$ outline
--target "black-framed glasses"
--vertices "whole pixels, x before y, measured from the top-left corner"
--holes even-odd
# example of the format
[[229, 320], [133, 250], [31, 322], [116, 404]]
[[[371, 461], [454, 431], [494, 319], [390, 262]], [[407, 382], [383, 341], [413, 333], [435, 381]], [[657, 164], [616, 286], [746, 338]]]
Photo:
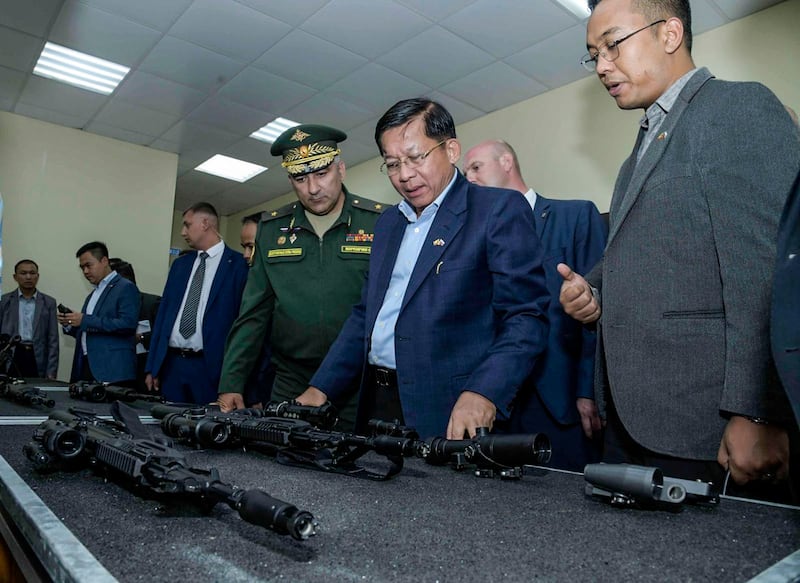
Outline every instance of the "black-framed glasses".
[[599, 50], [593, 53], [591, 51], [583, 56], [580, 62], [583, 67], [591, 72], [595, 72], [599, 56], [609, 62], [615, 61], [619, 56], [619, 45], [624, 41], [643, 31], [652, 27], [658, 24], [666, 22], [665, 18], [651, 23], [616, 40], [600, 46]]
[[380, 166], [380, 171], [388, 176], [393, 176], [399, 173], [399, 172], [403, 164], [410, 169], [415, 169], [421, 166], [429, 155], [435, 150], [453, 138], [446, 138], [438, 143], [427, 151], [421, 154], [409, 156], [403, 159], [386, 161]]

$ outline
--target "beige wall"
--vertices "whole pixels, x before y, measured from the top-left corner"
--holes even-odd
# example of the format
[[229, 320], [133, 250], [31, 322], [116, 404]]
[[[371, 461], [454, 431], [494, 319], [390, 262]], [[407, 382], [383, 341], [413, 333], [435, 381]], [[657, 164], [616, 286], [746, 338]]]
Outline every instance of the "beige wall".
[[[75, 310], [79, 310], [91, 288], [78, 269], [75, 252], [82, 244], [94, 240], [105, 241], [112, 256], [122, 257], [134, 265], [139, 286], [144, 291], [160, 294], [166, 277], [177, 164], [175, 155], [0, 111], [0, 191], [4, 199], [3, 230], [3, 293], [17, 288], [12, 278], [14, 262], [22, 258], [33, 258], [40, 266], [40, 289]], [[75, 341], [62, 335], [59, 378], [67, 380]]]
[[[632, 149], [641, 110], [625, 112], [618, 110], [594, 75], [462, 125], [457, 128], [463, 151], [483, 140], [493, 138], [505, 139], [517, 150], [526, 182], [543, 194], [556, 198], [583, 198], [593, 200], [602, 211], [607, 211], [614, 183], [619, 166]], [[800, 68], [796, 62], [800, 52], [800, 35], [797, 30], [800, 19], [800, 0], [791, 0], [695, 37], [693, 50], [697, 66], [706, 66], [719, 78], [731, 80], [752, 80], [764, 83], [787, 105], [800, 111]], [[348, 169], [346, 185], [355, 192], [386, 202], [398, 200], [388, 181], [378, 170], [380, 162], [377, 158]], [[238, 234], [238, 222], [242, 216], [259, 210], [272, 209], [294, 199], [290, 194], [232, 216], [229, 225]], [[579, 68], [578, 59], [584, 48], [577, 45], [575, 49], [575, 66]], [[345, 161], [347, 153], [346, 141], [342, 147]]]

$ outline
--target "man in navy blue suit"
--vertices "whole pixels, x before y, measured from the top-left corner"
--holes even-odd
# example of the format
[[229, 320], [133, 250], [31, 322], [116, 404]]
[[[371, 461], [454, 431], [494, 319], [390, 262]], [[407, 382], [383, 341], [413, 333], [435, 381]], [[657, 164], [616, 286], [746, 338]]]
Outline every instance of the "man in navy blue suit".
[[548, 312], [550, 327], [547, 351], [537, 362], [533, 372], [520, 392], [511, 417], [509, 431], [516, 433], [542, 432], [550, 437], [553, 451], [550, 466], [581, 472], [586, 464], [599, 461], [601, 441], [599, 435], [601, 425], [594, 399], [593, 381], [596, 334], [568, 316], [557, 300], [563, 279], [555, 268], [559, 262], [578, 264], [588, 272], [602, 256], [607, 234], [607, 229], [595, 205], [587, 200], [553, 200], [545, 198], [527, 186], [522, 176], [517, 156], [511, 145], [499, 140], [489, 140], [476, 145], [466, 153], [464, 165], [466, 178], [471, 182], [483, 186], [511, 189], [522, 193], [533, 210], [536, 228], [544, 251], [545, 276], [551, 299]]
[[189, 246], [196, 251], [177, 258], [170, 269], [152, 334], [146, 372], [145, 382], [149, 390], [161, 389], [163, 396], [171, 401], [205, 404], [216, 400], [226, 337], [238, 313], [243, 289], [247, 278], [248, 266], [243, 256], [225, 245], [218, 231], [219, 218], [216, 209], [209, 203], [201, 202], [193, 205], [183, 213], [182, 235]]
[[85, 278], [96, 288], [87, 298], [81, 312], [59, 313], [57, 317], [65, 333], [76, 338], [76, 345], [71, 374], [70, 383], [81, 380], [105, 382], [134, 387], [136, 375], [135, 334], [139, 311], [139, 291], [135, 284], [122, 277], [110, 268], [107, 245], [96, 241], [84, 245], [75, 253]]
[[459, 439], [508, 416], [514, 397], [546, 345], [548, 297], [532, 212], [517, 191], [491, 190], [468, 183], [455, 166], [461, 152], [452, 117], [440, 104], [423, 98], [400, 101], [383, 114], [376, 127], [375, 138], [384, 160], [382, 169], [404, 201], [382, 213], [376, 224], [368, 276], [360, 299], [300, 401], [317, 405], [346, 391], [350, 381], [362, 376], [359, 416], [361, 427], [368, 417], [395, 418], [417, 428], [422, 438], [438, 435]]

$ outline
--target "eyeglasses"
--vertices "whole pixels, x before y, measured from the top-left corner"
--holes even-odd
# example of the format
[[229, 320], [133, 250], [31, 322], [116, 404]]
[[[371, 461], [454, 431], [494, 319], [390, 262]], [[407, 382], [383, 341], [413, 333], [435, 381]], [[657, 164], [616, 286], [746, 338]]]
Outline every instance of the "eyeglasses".
[[590, 52], [583, 56], [580, 62], [584, 68], [591, 72], [595, 72], [599, 56], [609, 62], [615, 61], [619, 56], [619, 45], [624, 41], [645, 30], [658, 24], [666, 22], [666, 19], [661, 19], [630, 33], [624, 37], [601, 46], [599, 50], [594, 53]]
[[435, 150], [452, 138], [447, 138], [441, 141], [424, 153], [416, 155], [409, 156], [404, 159], [386, 161], [380, 166], [380, 171], [388, 176], [394, 176], [398, 174], [403, 164], [409, 169], [415, 169], [421, 166], [429, 155]]

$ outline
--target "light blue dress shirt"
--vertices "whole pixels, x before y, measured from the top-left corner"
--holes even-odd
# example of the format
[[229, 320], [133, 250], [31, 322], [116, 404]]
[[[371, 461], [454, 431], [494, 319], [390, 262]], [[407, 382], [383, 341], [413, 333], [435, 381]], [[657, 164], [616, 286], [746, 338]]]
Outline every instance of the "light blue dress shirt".
[[396, 360], [394, 336], [395, 328], [405, 293], [418, 258], [439, 208], [456, 179], [457, 169], [451, 181], [439, 196], [417, 216], [413, 208], [404, 200], [398, 205], [398, 209], [408, 221], [393, 269], [389, 285], [372, 331], [370, 352], [368, 358], [369, 364], [390, 369], [396, 369]]

